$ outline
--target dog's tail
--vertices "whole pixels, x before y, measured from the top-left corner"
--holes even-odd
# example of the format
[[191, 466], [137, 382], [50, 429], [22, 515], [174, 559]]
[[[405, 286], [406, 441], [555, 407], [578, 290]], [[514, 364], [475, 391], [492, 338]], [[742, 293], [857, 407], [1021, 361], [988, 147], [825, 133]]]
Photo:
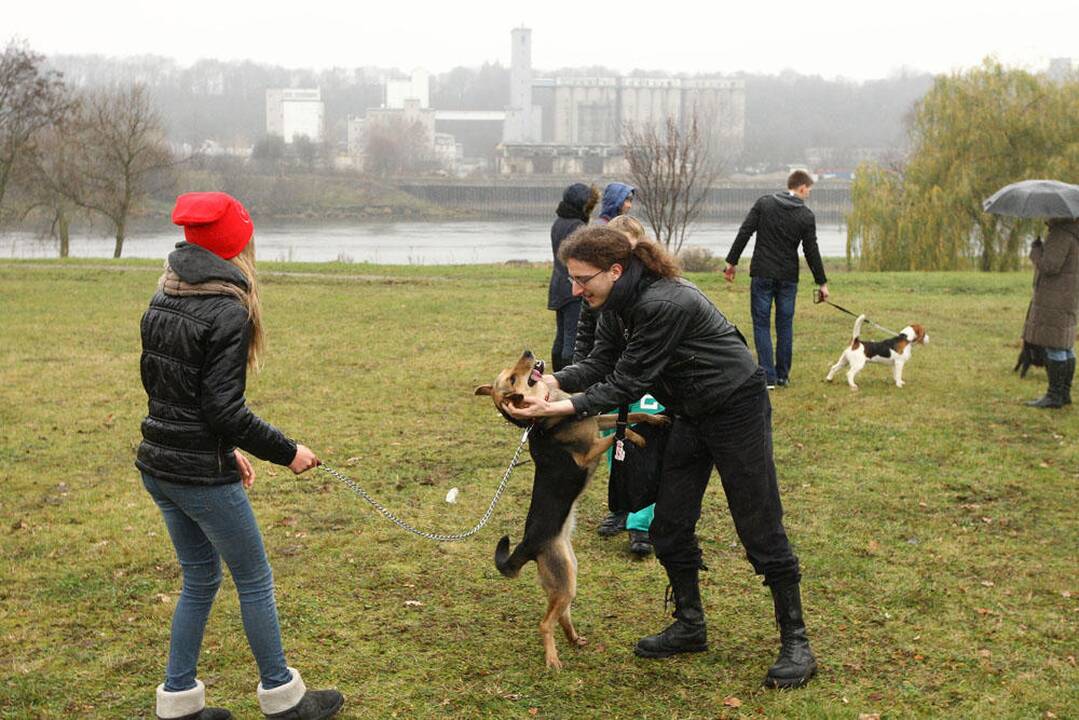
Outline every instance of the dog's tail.
[[860, 338], [860, 336], [862, 325], [866, 318], [866, 314], [862, 314], [857, 317], [854, 323], [852, 337], [852, 341]]
[[496, 566], [502, 575], [509, 578], [516, 578], [524, 564], [531, 560], [527, 555], [520, 544], [511, 553], [509, 549], [510, 543], [509, 535], [502, 537], [497, 544], [494, 558]]

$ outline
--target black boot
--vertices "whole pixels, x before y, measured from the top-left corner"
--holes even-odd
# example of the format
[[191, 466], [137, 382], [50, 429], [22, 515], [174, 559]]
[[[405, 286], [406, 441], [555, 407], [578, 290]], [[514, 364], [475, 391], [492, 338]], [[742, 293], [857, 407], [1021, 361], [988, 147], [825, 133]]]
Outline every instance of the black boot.
[[795, 688], [804, 686], [817, 673], [817, 663], [809, 645], [803, 618], [799, 586], [797, 582], [778, 587], [774, 586], [770, 587], [773, 597], [776, 620], [780, 628], [781, 648], [777, 661], [769, 669], [763, 683], [766, 688]]
[[230, 720], [234, 717], [228, 710], [221, 708], [205, 707], [205, 685], [197, 678], [195, 687], [184, 691], [166, 691], [163, 684], [158, 686], [156, 692], [156, 717], [160, 720]]
[[706, 651], [708, 649], [706, 629], [699, 590], [698, 569], [694, 568], [667, 570], [676, 608], [673, 616], [677, 620], [659, 634], [647, 636], [639, 640], [635, 648], [635, 655], [647, 658], [664, 658], [675, 654]]
[[634, 555], [641, 558], [647, 557], [653, 553], [653, 546], [651, 542], [650, 535], [648, 531], [629, 530], [629, 551]]
[[609, 512], [597, 528], [597, 533], [602, 536], [609, 537], [617, 535], [626, 529], [627, 513], [621, 513]]
[[1065, 387], [1070, 388], [1071, 377], [1069, 371], [1070, 366], [1074, 373], [1074, 365], [1069, 365], [1069, 361], [1061, 361], [1047, 360], [1046, 367], [1048, 378], [1048, 388], [1046, 394], [1040, 399], [1026, 402], [1026, 406], [1047, 409], [1056, 409], [1064, 406]]
[[343, 696], [336, 690], [307, 690], [299, 672], [293, 668], [289, 668], [294, 679], [285, 685], [266, 690], [259, 684], [257, 692], [260, 708], [267, 718], [274, 720], [324, 720], [333, 716], [340, 710], [344, 701]]
[[1071, 389], [1076, 367], [1076, 358], [1072, 357], [1065, 361], [1065, 368], [1062, 374], [1062, 379], [1061, 392], [1063, 404], [1066, 405], [1072, 404], [1071, 395]]

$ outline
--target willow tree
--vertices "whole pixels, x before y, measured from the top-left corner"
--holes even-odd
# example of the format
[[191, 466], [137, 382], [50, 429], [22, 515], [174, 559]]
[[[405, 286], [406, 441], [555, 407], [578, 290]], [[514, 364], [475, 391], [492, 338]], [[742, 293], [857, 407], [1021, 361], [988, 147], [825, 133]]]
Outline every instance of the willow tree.
[[1079, 81], [1073, 79], [1059, 84], [1021, 70], [1008, 69], [989, 59], [979, 67], [962, 73], [938, 77], [930, 91], [914, 108], [909, 134], [910, 150], [906, 162], [890, 167], [863, 163], [852, 186], [852, 211], [848, 217], [848, 261], [857, 254], [864, 269], [889, 270], [967, 269], [1006, 270], [1018, 268], [1028, 238], [1039, 230], [1038, 223], [989, 215], [982, 210], [982, 201], [1002, 186], [1027, 178], [1051, 178], [1074, 182], [1079, 178]]

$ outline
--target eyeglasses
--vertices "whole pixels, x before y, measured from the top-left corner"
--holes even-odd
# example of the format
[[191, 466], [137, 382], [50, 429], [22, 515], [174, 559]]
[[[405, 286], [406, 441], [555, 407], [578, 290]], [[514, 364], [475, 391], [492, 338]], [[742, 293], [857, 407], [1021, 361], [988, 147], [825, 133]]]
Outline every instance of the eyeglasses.
[[583, 289], [589, 282], [604, 271], [601, 270], [589, 276], [581, 278], [571, 275], [567, 277], [571, 284], [575, 284]]

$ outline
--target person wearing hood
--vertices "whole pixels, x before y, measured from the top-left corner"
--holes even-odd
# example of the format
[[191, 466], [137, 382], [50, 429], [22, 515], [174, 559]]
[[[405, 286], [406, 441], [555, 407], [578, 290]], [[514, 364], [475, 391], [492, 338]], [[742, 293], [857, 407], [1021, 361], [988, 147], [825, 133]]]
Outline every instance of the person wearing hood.
[[182, 571], [182, 589], [174, 611], [165, 681], [156, 689], [156, 716], [163, 720], [227, 720], [233, 716], [225, 709], [205, 707], [205, 686], [196, 673], [205, 626], [222, 577], [222, 559], [228, 567], [236, 584], [245, 634], [259, 669], [258, 702], [265, 716], [282, 720], [318, 720], [333, 716], [344, 701], [337, 690], [307, 690], [298, 671], [287, 665], [282, 647], [272, 576], [262, 537], [245, 492], [255, 481], [253, 466], [241, 450], [300, 474], [320, 464], [315, 454], [254, 414], [245, 401], [246, 374], [259, 369], [264, 347], [263, 323], [254, 263], [253, 223], [241, 202], [222, 192], [195, 192], [178, 196], [172, 222], [184, 227], [185, 238], [168, 257], [165, 271], [141, 321], [141, 379], [148, 397], [148, 413], [141, 425], [142, 440], [135, 459], [145, 488], [160, 509]]
[[770, 589], [781, 638], [780, 655], [764, 677], [764, 686], [775, 688], [801, 687], [816, 673], [817, 664], [808, 641], [801, 602], [799, 564], [786, 535], [773, 454], [771, 407], [763, 370], [756, 364], [740, 332], [697, 287], [680, 277], [677, 264], [658, 243], [642, 242], [632, 245], [624, 234], [599, 225], [577, 232], [560, 250], [576, 294], [599, 313], [593, 351], [582, 361], [541, 379], [548, 386], [579, 394], [556, 402], [527, 396], [520, 407], [506, 403], [504, 411], [521, 420], [563, 416], [592, 417], [651, 393], [674, 416], [661, 467], [651, 534], [655, 552], [667, 574], [675, 603], [674, 623], [658, 634], [646, 636], [636, 644], [635, 654], [649, 659], [708, 650], [707, 635], [699, 583], [702, 555], [695, 531], [713, 467], [718, 471], [738, 536], [752, 565]]
[[1035, 240], [1030, 250], [1030, 259], [1034, 267], [1034, 290], [1024, 326], [1023, 337], [1024, 341], [1045, 347], [1048, 388], [1043, 398], [1027, 402], [1028, 406], [1045, 409], [1058, 409], [1071, 403], [1071, 389], [1076, 366], [1074, 347], [1079, 311], [1079, 220], [1065, 219], [1050, 219], [1048, 223], [1048, 233], [1044, 243], [1039, 239]]
[[550, 233], [553, 256], [553, 268], [549, 283], [547, 308], [556, 313], [556, 332], [551, 354], [552, 365], [556, 371], [571, 363], [581, 307], [581, 300], [573, 295], [566, 269], [558, 256], [560, 245], [566, 237], [589, 223], [592, 212], [599, 200], [598, 188], [580, 183], [576, 183], [566, 188], [556, 211], [557, 217], [551, 227]]
[[632, 186], [618, 182], [612, 182], [606, 186], [603, 193], [600, 219], [601, 223], [606, 223], [616, 217], [627, 214], [631, 211], [635, 197], [636, 189]]
[[[759, 363], [764, 370], [769, 388], [788, 385], [793, 359], [793, 322], [799, 275], [798, 248], [800, 244], [823, 301], [829, 297], [826, 276], [817, 243], [815, 217], [805, 203], [811, 192], [814, 180], [806, 171], [796, 170], [788, 178], [788, 192], [779, 192], [759, 198], [746, 217], [726, 258], [725, 278], [729, 283], [734, 281], [738, 261], [750, 237], [756, 233], [756, 242], [750, 268], [751, 284], [750, 302], [755, 344]], [[776, 350], [774, 357], [770, 325], [773, 303], [775, 308]]]

